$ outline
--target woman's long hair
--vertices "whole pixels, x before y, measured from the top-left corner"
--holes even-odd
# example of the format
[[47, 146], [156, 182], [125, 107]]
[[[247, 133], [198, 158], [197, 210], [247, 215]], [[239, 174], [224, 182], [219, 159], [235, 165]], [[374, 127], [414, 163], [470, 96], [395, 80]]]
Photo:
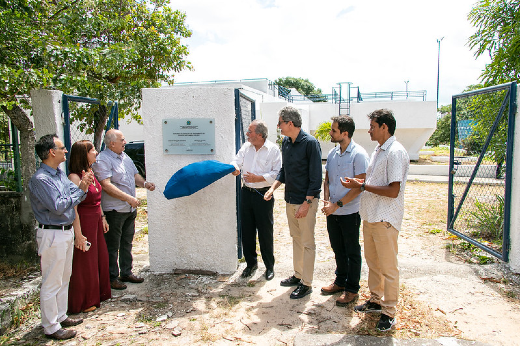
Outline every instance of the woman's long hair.
[[90, 141], [86, 140], [82, 140], [75, 143], [73, 145], [70, 152], [69, 163], [69, 172], [74, 173], [81, 176], [83, 169], [86, 173], [90, 168], [87, 155], [90, 150], [94, 147]]

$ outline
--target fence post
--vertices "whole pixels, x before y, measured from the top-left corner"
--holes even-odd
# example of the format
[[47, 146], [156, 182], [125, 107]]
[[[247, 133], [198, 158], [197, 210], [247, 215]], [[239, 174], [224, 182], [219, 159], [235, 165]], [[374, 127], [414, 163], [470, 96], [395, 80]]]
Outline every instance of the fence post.
[[[513, 153], [513, 159], [511, 163], [507, 161], [507, 165], [512, 163], [511, 204], [511, 211], [519, 210], [520, 206], [520, 168], [517, 166], [520, 165], [520, 113], [517, 105], [518, 99], [520, 96], [518, 89], [514, 105], [511, 101], [510, 106], [516, 108], [515, 115], [515, 121]], [[520, 213], [512, 212], [510, 220], [510, 240], [509, 265], [512, 271], [520, 274]], [[510, 96], [514, 98], [515, 94]]]
[[22, 182], [21, 171], [20, 156], [19, 147], [18, 134], [18, 130], [15, 125], [11, 122], [11, 129], [13, 146], [14, 160], [14, 168], [16, 184], [16, 191], [18, 192], [22, 192]]
[[[62, 114], [62, 98], [63, 92], [61, 91], [40, 89], [31, 91], [32, 113], [34, 119], [35, 135], [37, 141], [41, 136], [55, 133], [64, 143], [64, 130]], [[66, 171], [64, 162], [59, 167], [64, 171]]]

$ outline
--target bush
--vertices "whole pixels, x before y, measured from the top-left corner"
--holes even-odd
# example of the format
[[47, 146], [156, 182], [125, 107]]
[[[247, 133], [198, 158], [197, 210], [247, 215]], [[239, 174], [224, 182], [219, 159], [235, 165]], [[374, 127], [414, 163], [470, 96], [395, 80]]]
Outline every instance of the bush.
[[451, 120], [451, 116], [448, 114], [437, 120], [437, 127], [435, 131], [431, 136], [427, 142], [426, 145], [435, 147], [443, 144], [448, 146], [450, 143]]
[[475, 228], [474, 236], [479, 236], [484, 239], [495, 243], [500, 242], [502, 238], [504, 222], [504, 197], [500, 195], [496, 195], [496, 203], [486, 203], [475, 200], [475, 210], [469, 211], [468, 226]]

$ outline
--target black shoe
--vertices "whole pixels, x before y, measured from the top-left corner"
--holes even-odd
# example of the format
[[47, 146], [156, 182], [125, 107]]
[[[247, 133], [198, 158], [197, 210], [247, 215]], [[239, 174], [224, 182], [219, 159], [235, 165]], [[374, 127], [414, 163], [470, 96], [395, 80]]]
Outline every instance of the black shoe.
[[392, 326], [396, 324], [396, 320], [388, 315], [382, 314], [376, 328], [377, 331], [382, 332], [389, 331], [392, 327]]
[[265, 273], [265, 277], [268, 281], [273, 279], [274, 277], [274, 270], [272, 269], [266, 269]]
[[123, 282], [140, 283], [144, 282], [144, 278], [137, 277], [133, 274], [131, 274], [127, 276], [121, 276], [121, 279], [119, 279]]
[[307, 286], [303, 284], [301, 284], [291, 293], [290, 298], [293, 299], [298, 299], [302, 298], [311, 293], [312, 293], [312, 289], [311, 286]]
[[383, 310], [381, 310], [381, 305], [379, 304], [368, 301], [367, 300], [364, 304], [356, 306], [354, 309], [354, 310], [358, 312], [369, 313], [379, 313]]
[[281, 281], [280, 284], [282, 286], [296, 286], [300, 284], [301, 283], [301, 279], [297, 278], [294, 275], [290, 277]]
[[123, 290], [127, 288], [126, 284], [124, 284], [121, 280], [117, 279], [113, 280], [110, 283], [112, 289], [121, 290]]
[[255, 265], [251, 267], [247, 266], [242, 273], [241, 276], [243, 278], [250, 277], [257, 269], [258, 267], [255, 263]]

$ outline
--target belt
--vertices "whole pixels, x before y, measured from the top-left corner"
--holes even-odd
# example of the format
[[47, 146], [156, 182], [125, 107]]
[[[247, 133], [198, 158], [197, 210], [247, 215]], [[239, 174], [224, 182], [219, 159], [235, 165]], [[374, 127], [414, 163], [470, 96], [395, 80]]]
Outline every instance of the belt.
[[69, 230], [72, 228], [72, 224], [68, 225], [58, 226], [60, 225], [49, 225], [39, 224], [39, 228], [42, 229], [54, 229]]
[[263, 193], [267, 192], [269, 189], [269, 187], [257, 188], [252, 188], [245, 185], [244, 185], [241, 187], [252, 192], [256, 192]]

